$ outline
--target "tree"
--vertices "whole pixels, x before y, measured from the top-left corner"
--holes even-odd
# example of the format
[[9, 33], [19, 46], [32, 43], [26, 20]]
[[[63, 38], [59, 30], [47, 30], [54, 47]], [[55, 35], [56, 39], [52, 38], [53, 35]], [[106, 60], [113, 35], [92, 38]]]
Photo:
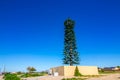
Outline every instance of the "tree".
[[120, 68], [120, 66], [117, 66], [117, 68]]
[[76, 66], [74, 74], [74, 76], [82, 76], [79, 71], [78, 67]]
[[64, 40], [64, 54], [63, 63], [65, 64], [69, 64], [71, 66], [75, 64], [79, 64], [79, 56], [77, 51], [76, 42], [75, 36], [74, 29], [75, 22], [69, 18], [64, 22], [65, 29]]
[[37, 70], [33, 67], [27, 67], [27, 69], [29, 72], [30, 73], [34, 72], [35, 71]]
[[117, 66], [118, 70], [120, 70], [120, 66]]

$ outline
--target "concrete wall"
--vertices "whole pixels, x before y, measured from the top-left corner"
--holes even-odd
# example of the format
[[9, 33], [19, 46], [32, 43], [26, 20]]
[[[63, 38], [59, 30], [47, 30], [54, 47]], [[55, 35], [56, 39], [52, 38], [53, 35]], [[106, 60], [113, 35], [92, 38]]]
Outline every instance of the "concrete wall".
[[[58, 72], [60, 76], [74, 76], [74, 73], [76, 66], [61, 66], [59, 67], [51, 68], [53, 73], [56, 72]], [[78, 66], [79, 72], [83, 75], [98, 75], [98, 70], [97, 66]]]
[[98, 70], [97, 66], [78, 66], [79, 72], [83, 75], [98, 75]]
[[74, 76], [75, 68], [75, 66], [64, 66], [64, 76]]
[[64, 76], [64, 66], [61, 66], [57, 67], [51, 68], [52, 72], [53, 75], [55, 73], [53, 72], [58, 72], [60, 76]]

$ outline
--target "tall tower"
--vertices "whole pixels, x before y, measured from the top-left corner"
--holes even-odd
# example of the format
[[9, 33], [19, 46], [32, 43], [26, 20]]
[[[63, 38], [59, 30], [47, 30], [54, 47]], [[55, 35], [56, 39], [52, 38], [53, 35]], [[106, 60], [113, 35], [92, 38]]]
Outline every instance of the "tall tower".
[[74, 29], [75, 22], [69, 18], [66, 20], [65, 20], [64, 24], [65, 28], [64, 37], [64, 54], [63, 63], [65, 64], [69, 64], [71, 66], [75, 64], [79, 64], [79, 56], [77, 50], [76, 44], [76, 40], [75, 36]]
[[4, 64], [3, 66], [3, 73], [7, 72], [6, 71], [6, 68]]

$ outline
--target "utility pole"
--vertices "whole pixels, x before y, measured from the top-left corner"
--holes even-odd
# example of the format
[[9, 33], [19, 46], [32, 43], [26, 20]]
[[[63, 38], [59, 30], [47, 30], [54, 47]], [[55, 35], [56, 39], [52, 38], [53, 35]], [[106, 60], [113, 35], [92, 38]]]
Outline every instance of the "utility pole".
[[3, 72], [5, 75], [6, 70], [5, 65], [3, 67]]

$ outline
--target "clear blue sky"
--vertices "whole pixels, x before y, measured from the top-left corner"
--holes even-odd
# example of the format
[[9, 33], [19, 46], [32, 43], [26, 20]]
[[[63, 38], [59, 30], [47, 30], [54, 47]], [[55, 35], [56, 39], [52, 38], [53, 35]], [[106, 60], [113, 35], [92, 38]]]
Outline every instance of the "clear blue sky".
[[115, 66], [120, 65], [120, 0], [7, 0], [0, 0], [0, 68], [2, 68], [4, 64], [5, 66], [6, 64], [6, 70], [9, 71], [25, 71], [27, 66], [31, 66], [35, 67], [39, 71], [48, 69], [51, 67], [60, 66], [64, 64], [62, 64], [64, 40], [64, 26], [63, 24], [65, 20], [69, 17], [71, 17], [76, 23], [75, 28], [77, 43], [78, 50], [80, 53], [81, 65], [94, 65], [102, 67], [107, 66]]

